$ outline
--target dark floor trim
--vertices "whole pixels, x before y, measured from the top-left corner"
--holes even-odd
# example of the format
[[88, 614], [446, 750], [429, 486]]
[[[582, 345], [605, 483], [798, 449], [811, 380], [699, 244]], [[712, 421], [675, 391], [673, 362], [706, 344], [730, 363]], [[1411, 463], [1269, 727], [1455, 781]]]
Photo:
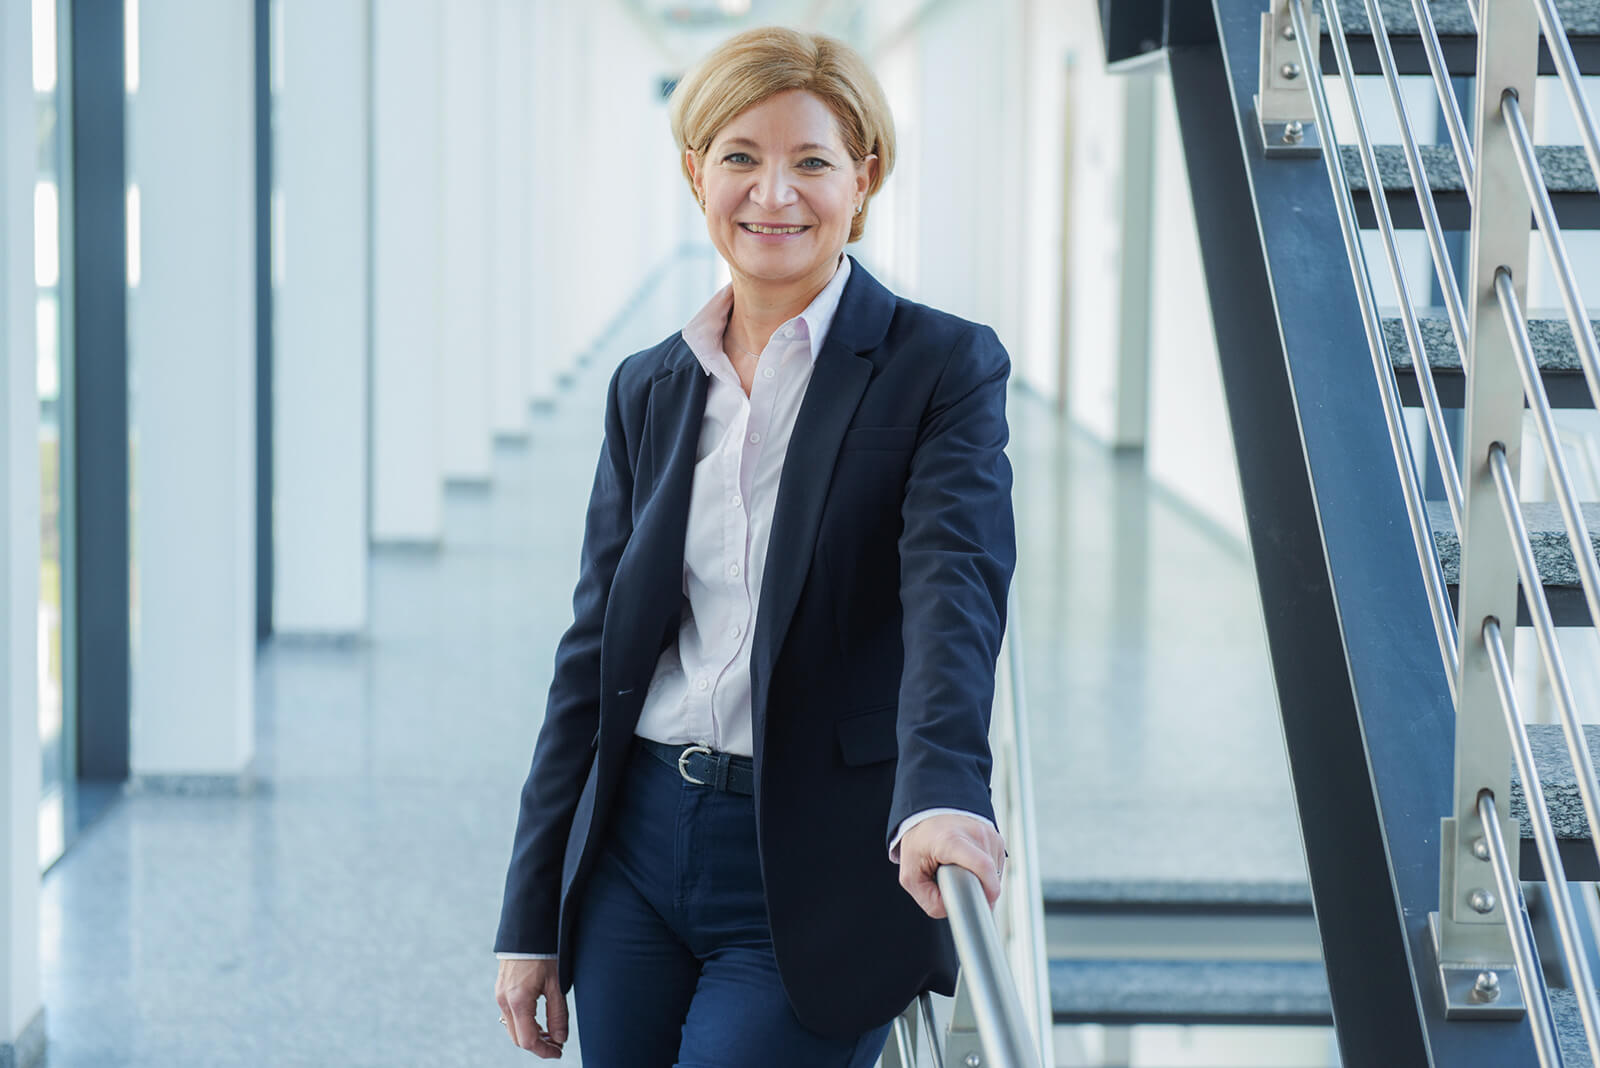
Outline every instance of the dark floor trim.
[[130, 645], [130, 487], [126, 307], [127, 285], [124, 46], [123, 4], [91, 0], [71, 0], [71, 32], [73, 279], [73, 399], [75, 598], [72, 610], [76, 628], [77, 776], [80, 781], [122, 782], [129, 771]]

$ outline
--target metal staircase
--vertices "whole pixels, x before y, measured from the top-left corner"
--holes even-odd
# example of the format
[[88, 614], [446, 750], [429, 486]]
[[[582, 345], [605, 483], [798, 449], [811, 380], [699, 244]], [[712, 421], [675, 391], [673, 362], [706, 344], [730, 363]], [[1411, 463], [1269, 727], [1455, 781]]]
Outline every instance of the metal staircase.
[[[1600, 281], [1576, 276], [1563, 235], [1600, 226], [1600, 131], [1579, 90], [1579, 75], [1600, 73], [1600, 5], [1588, 0], [1483, 0], [1482, 8], [1444, 0], [1215, 0], [1211, 5], [1102, 0], [1107, 57], [1113, 64], [1164, 48], [1172, 81], [1279, 702], [1334, 1021], [1347, 1065], [1574, 1065], [1600, 1062], [1600, 999], [1595, 995], [1594, 890], [1568, 881], [1600, 879], [1600, 785], [1594, 777], [1596, 729], [1583, 725], [1557, 629], [1600, 620], [1599, 507], [1580, 500], [1568, 453], [1592, 468], [1600, 464], [1560, 432], [1551, 408], [1594, 408], [1600, 393], [1600, 356], [1591, 309]], [[1532, 626], [1559, 723], [1526, 728], [1511, 665], [1513, 627]], [[1533, 146], [1529, 132], [1537, 75], [1556, 75], [1585, 135], [1577, 146]], [[1352, 75], [1381, 75], [1403, 143], [1374, 145]], [[1401, 80], [1431, 80], [1446, 144], [1416, 144]], [[1562, 291], [1558, 314], [1527, 312], [1530, 228]], [[1423, 229], [1435, 275], [1427, 292], [1411, 292], [1395, 233], [1403, 229]], [[1552, 501], [1522, 502], [1524, 428], [1536, 439]], [[1330, 95], [1348, 101], [1352, 129], [1337, 137]], [[1368, 254], [1387, 259], [1393, 288], [1371, 269]]]

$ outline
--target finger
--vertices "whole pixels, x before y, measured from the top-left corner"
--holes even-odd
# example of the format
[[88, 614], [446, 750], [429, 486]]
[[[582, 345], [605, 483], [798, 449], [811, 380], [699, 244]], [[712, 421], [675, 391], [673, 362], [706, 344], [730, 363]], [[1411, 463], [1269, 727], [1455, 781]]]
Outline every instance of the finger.
[[515, 1014], [507, 997], [503, 994], [499, 994], [496, 999], [500, 1008], [502, 1021], [513, 1043], [520, 1046], [518, 1039]]
[[941, 859], [941, 863], [953, 864], [970, 871], [978, 877], [990, 906], [994, 907], [1000, 892], [1000, 873], [994, 856], [968, 840], [960, 840], [952, 843]]
[[[538, 1056], [545, 1059], [552, 1059], [561, 1058], [563, 1051], [563, 1042], [556, 1040], [550, 1032], [542, 1027], [536, 1029], [533, 1046], [527, 1047]], [[547, 995], [545, 997], [545, 1014], [548, 1021], [552, 1011], [553, 1004]]]
[[903, 864], [900, 882], [902, 886], [924, 912], [934, 919], [944, 918], [946, 914], [942, 897], [935, 880], [929, 873], [915, 866]]
[[560, 989], [559, 981], [552, 977], [545, 991], [546, 1003], [546, 1013], [549, 1034], [556, 1043], [563, 1044], [569, 1039], [569, 1023], [567, 1003]]
[[513, 1026], [514, 1039], [520, 1048], [544, 1056], [548, 1055], [540, 1052], [540, 1038], [541, 1030], [538, 1025], [534, 1009], [530, 1006], [518, 1007], [511, 1019]]

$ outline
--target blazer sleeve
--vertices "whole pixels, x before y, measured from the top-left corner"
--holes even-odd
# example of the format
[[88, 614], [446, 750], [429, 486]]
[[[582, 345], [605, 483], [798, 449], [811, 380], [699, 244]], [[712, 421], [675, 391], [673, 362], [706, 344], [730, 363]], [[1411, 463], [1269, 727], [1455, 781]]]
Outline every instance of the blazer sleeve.
[[899, 757], [885, 841], [887, 846], [904, 819], [928, 808], [956, 808], [994, 821], [989, 782], [992, 761], [988, 743], [988, 727], [1009, 585], [1015, 564], [1015, 532], [1011, 498], [1012, 471], [1004, 450], [1009, 437], [1004, 405], [1010, 359], [991, 328], [974, 325], [958, 339], [946, 361], [921, 422], [902, 506], [903, 529], [899, 541], [903, 660], [897, 728]]
[[594, 753], [592, 746], [599, 724], [601, 640], [607, 602], [618, 562], [632, 532], [631, 504], [633, 477], [620, 406], [621, 366], [608, 386], [604, 438], [588, 506], [579, 573], [573, 600], [573, 622], [559, 641], [545, 715], [523, 790], [495, 948], [497, 952], [552, 953], [556, 951], [563, 860], [573, 817]]

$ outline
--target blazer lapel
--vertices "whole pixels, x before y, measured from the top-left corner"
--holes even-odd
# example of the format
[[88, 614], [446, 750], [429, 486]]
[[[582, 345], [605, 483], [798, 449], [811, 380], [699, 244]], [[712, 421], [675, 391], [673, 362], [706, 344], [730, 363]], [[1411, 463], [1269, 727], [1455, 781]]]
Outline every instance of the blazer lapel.
[[769, 680], [808, 574], [822, 513], [839, 448], [872, 374], [873, 362], [861, 354], [876, 348], [885, 336], [894, 306], [894, 296], [852, 259], [852, 273], [817, 361], [791, 436], [775, 505], [751, 658], [752, 714], [759, 776]]
[[653, 380], [644, 418], [644, 445], [636, 477], [650, 488], [646, 495], [635, 494], [634, 539], [639, 551], [614, 581], [626, 584], [630, 594], [616, 600], [636, 607], [608, 618], [608, 628], [616, 627], [618, 641], [612, 662], [630, 676], [614, 679], [616, 685], [642, 691], [658, 658], [663, 636], [678, 623], [682, 608], [683, 564], [692, 478], [707, 389], [704, 373], [681, 340], [681, 350], [668, 360], [669, 370]]

